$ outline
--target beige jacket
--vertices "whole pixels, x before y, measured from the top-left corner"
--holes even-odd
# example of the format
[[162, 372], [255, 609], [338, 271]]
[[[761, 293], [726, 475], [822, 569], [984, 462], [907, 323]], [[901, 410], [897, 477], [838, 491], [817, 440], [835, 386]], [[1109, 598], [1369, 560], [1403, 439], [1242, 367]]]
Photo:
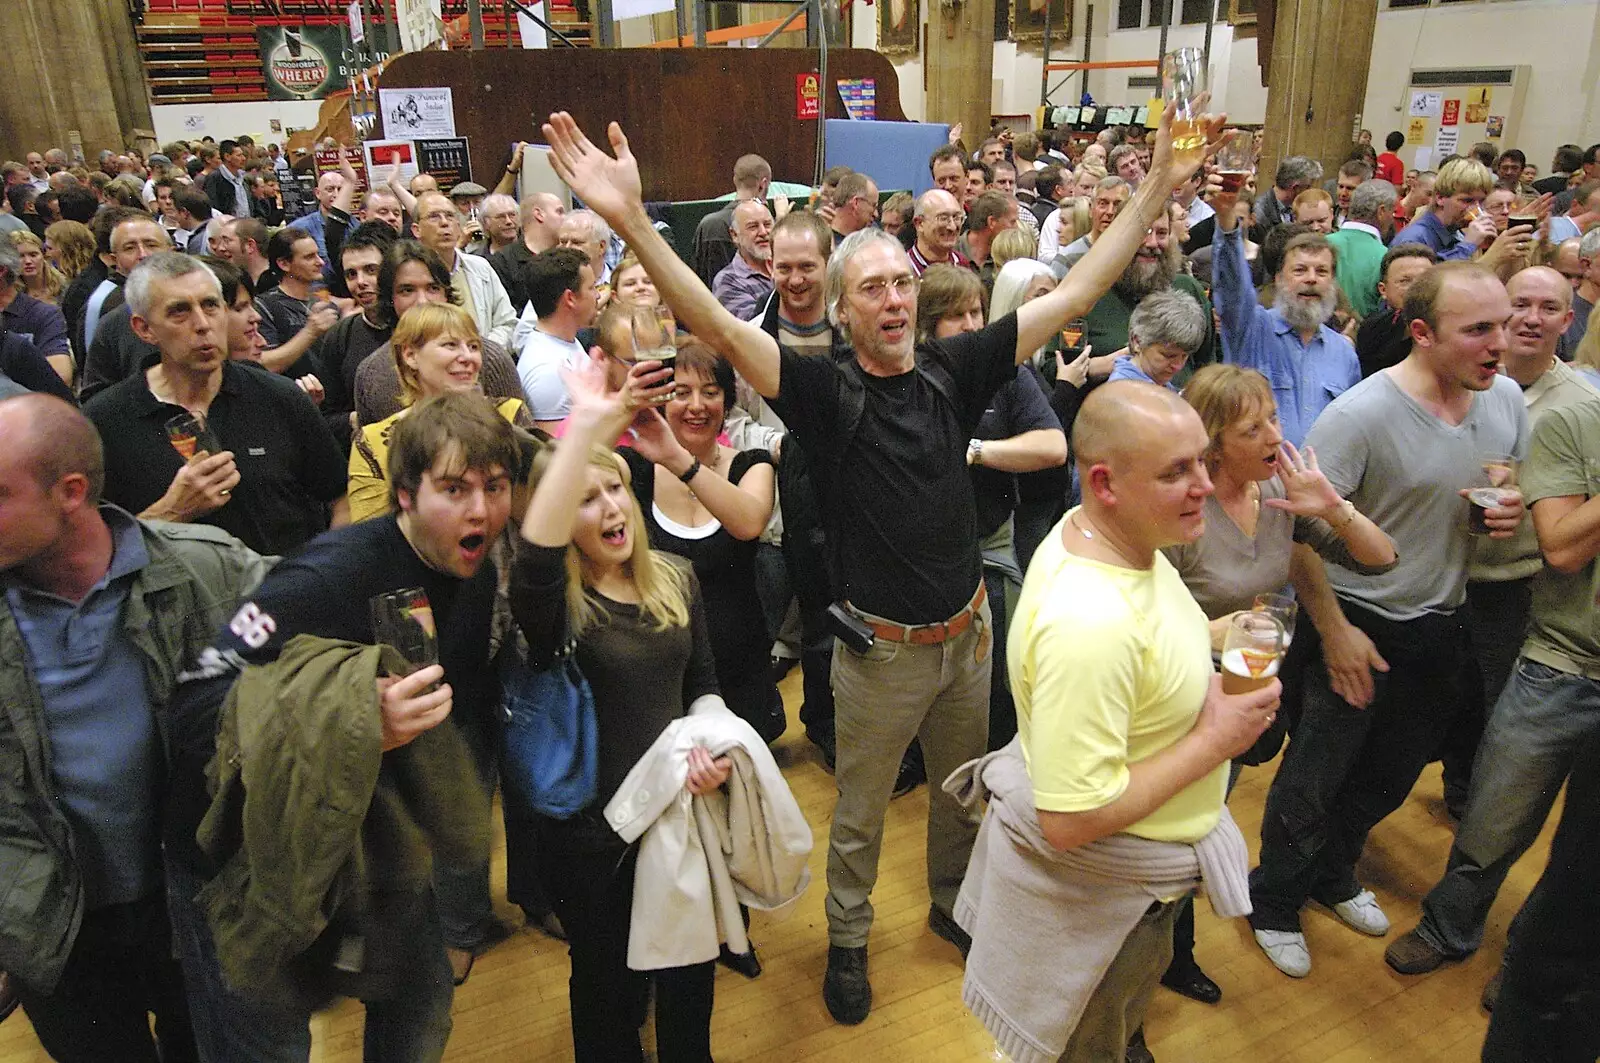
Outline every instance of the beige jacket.
[[[736, 954], [749, 949], [738, 905], [773, 911], [792, 906], [810, 882], [807, 860], [814, 844], [810, 828], [767, 747], [751, 726], [727, 709], [720, 696], [697, 698], [688, 715], [673, 722], [634, 766], [604, 810], [608, 823], [628, 843], [642, 837], [636, 871], [628, 954], [630, 969], [649, 970], [690, 965], [715, 959], [723, 942]], [[688, 750], [702, 744], [715, 756], [728, 755], [733, 767], [728, 781], [720, 791], [693, 798], [685, 788]]]

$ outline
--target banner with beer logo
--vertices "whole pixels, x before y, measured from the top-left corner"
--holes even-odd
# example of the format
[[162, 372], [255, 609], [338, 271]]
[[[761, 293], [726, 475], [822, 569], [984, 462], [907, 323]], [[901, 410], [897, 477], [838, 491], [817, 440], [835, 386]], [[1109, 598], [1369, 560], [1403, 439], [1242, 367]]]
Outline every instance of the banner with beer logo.
[[377, 59], [351, 43], [348, 26], [341, 25], [257, 28], [257, 36], [269, 100], [317, 100], [348, 86], [348, 80]]

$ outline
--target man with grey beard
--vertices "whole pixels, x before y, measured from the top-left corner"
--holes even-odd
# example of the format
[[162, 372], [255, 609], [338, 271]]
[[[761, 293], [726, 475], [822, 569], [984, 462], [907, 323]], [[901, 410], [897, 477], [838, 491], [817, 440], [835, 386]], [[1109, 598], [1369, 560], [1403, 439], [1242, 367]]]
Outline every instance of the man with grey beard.
[[1111, 289], [1100, 298], [1086, 317], [1087, 341], [1095, 353], [1090, 360], [1090, 379], [1104, 380], [1112, 370], [1116, 359], [1128, 345], [1129, 321], [1134, 309], [1147, 294], [1171, 288], [1189, 294], [1202, 308], [1206, 321], [1206, 336], [1175, 381], [1180, 388], [1194, 370], [1215, 360], [1216, 340], [1211, 304], [1202, 285], [1185, 271], [1181, 245], [1171, 237], [1170, 212], [1158, 217], [1145, 236], [1140, 248]]
[[1223, 357], [1227, 361], [1260, 371], [1272, 385], [1283, 436], [1298, 448], [1321, 411], [1335, 398], [1362, 378], [1352, 342], [1326, 325], [1337, 305], [1336, 251], [1322, 234], [1308, 233], [1292, 238], [1286, 246], [1281, 266], [1274, 280], [1275, 296], [1272, 308], [1261, 307], [1246, 260], [1239, 221], [1251, 204], [1237, 202], [1238, 196], [1220, 194], [1212, 201], [1217, 211], [1214, 247], [1214, 292], [1221, 325]]

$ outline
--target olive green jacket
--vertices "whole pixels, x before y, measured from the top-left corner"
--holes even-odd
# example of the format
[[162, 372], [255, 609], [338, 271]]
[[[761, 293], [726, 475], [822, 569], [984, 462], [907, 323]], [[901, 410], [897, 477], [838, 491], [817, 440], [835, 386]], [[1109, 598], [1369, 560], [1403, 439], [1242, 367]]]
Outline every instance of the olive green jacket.
[[[0, 967], [42, 994], [55, 989], [84, 916], [84, 896], [72, 830], [56, 799], [44, 706], [15, 617], [0, 594]], [[164, 746], [169, 752], [174, 734], [167, 707], [182, 671], [192, 666], [270, 567], [270, 562], [219, 529], [203, 524], [174, 524], [140, 521], [150, 561], [135, 575], [122, 615], [122, 629], [142, 658], [147, 696]]]

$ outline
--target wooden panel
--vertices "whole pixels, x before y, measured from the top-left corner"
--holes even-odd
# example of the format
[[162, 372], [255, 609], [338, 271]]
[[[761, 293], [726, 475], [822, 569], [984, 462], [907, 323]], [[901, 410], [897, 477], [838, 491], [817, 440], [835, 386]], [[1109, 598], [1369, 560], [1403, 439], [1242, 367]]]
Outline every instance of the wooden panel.
[[[647, 200], [695, 200], [730, 192], [732, 165], [740, 155], [756, 151], [771, 162], [776, 180], [811, 181], [817, 123], [795, 119], [794, 75], [816, 70], [817, 52], [807, 49], [647, 49], [563, 50], [410, 53], [397, 58], [384, 70], [383, 87], [451, 86], [459, 135], [470, 137], [475, 178], [491, 187], [499, 177], [512, 139], [543, 142], [538, 126], [552, 110], [568, 109], [589, 135], [603, 141], [607, 122], [621, 122], [640, 161]], [[894, 66], [871, 49], [848, 49], [829, 52], [829, 79], [876, 77], [879, 118], [904, 121]], [[835, 88], [826, 89], [826, 117], [847, 117]]]

